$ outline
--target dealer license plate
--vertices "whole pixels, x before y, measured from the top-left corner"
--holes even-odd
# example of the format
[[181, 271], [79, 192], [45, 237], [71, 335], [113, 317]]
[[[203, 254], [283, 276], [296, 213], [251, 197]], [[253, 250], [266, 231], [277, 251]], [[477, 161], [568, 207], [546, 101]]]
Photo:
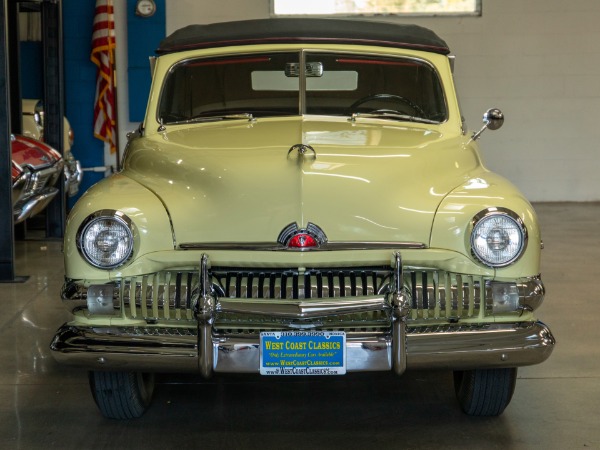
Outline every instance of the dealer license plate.
[[261, 332], [260, 337], [260, 375], [342, 375], [346, 373], [346, 336], [344, 332], [329, 332], [312, 331], [308, 332]]

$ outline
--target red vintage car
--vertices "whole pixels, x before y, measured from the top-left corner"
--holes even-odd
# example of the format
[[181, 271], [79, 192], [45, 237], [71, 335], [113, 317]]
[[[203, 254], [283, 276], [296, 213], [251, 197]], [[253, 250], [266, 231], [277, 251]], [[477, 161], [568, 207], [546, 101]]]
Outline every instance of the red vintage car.
[[12, 199], [14, 223], [19, 223], [43, 210], [59, 191], [55, 186], [56, 182], [63, 176], [64, 160], [58, 151], [40, 141], [21, 135], [11, 135], [12, 159]]
[[[79, 160], [76, 160], [71, 151], [74, 141], [74, 133], [69, 121], [64, 116], [64, 138], [63, 142], [64, 148], [63, 157], [64, 161], [65, 191], [69, 197], [75, 196], [78, 192], [82, 180], [83, 174], [82, 168]], [[44, 141], [44, 113], [42, 101], [35, 99], [22, 99], [22, 134], [26, 136], [40, 141]]]

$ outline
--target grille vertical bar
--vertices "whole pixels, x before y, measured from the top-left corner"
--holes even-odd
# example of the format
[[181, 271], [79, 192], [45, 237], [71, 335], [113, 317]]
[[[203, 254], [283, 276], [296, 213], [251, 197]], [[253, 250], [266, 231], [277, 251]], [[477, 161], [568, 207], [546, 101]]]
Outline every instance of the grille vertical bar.
[[193, 294], [198, 285], [198, 273], [190, 271], [181, 271], [173, 272], [168, 271], [159, 273], [128, 278], [121, 281], [120, 294], [123, 304], [123, 309], [129, 318], [141, 318], [147, 320], [193, 320]]
[[294, 299], [351, 297], [376, 294], [386, 287], [389, 276], [389, 270], [371, 269], [352, 270], [348, 269], [310, 269], [302, 273], [293, 270], [269, 271], [252, 271], [244, 269], [234, 270], [213, 269], [211, 274], [217, 290], [223, 295], [230, 298], [237, 298]]

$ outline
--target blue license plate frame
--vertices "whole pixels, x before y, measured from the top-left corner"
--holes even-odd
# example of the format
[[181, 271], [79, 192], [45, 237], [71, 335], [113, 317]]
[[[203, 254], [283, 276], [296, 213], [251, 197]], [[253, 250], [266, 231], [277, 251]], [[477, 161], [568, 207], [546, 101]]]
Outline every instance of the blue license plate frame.
[[260, 333], [260, 375], [308, 375], [313, 376], [344, 375], [346, 371], [346, 333], [341, 331], [272, 331]]

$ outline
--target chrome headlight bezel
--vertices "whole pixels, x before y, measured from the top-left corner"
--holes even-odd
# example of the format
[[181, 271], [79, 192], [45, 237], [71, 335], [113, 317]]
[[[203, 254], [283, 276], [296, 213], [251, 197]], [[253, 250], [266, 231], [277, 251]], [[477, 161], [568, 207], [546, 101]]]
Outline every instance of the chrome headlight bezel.
[[[506, 208], [495, 207], [485, 209], [473, 217], [471, 224], [470, 243], [472, 255], [480, 262], [488, 267], [499, 268], [508, 266], [516, 262], [523, 254], [527, 246], [528, 238], [527, 229], [522, 219], [514, 212]], [[511, 242], [507, 245], [512, 247], [505, 251], [505, 255], [500, 255], [493, 260], [488, 257], [480, 250], [482, 236], [478, 233], [482, 228], [492, 220], [499, 220], [503, 221], [505, 225], [512, 227], [509, 231], [510, 236], [506, 236]], [[504, 251], [504, 249], [498, 251]]]
[[[124, 213], [114, 210], [100, 210], [90, 215], [82, 222], [77, 233], [76, 240], [78, 250], [87, 263], [97, 268], [107, 270], [119, 267], [127, 263], [133, 255], [135, 234], [135, 228], [132, 221]], [[91, 247], [98, 239], [89, 238], [88, 233], [96, 233], [96, 237], [102, 231], [108, 231], [107, 221], [112, 223], [121, 231], [115, 249], [110, 252], [107, 251], [104, 258], [95, 255]], [[99, 231], [97, 227], [103, 227], [104, 222], [104, 228]], [[113, 255], [118, 251], [119, 255]]]

